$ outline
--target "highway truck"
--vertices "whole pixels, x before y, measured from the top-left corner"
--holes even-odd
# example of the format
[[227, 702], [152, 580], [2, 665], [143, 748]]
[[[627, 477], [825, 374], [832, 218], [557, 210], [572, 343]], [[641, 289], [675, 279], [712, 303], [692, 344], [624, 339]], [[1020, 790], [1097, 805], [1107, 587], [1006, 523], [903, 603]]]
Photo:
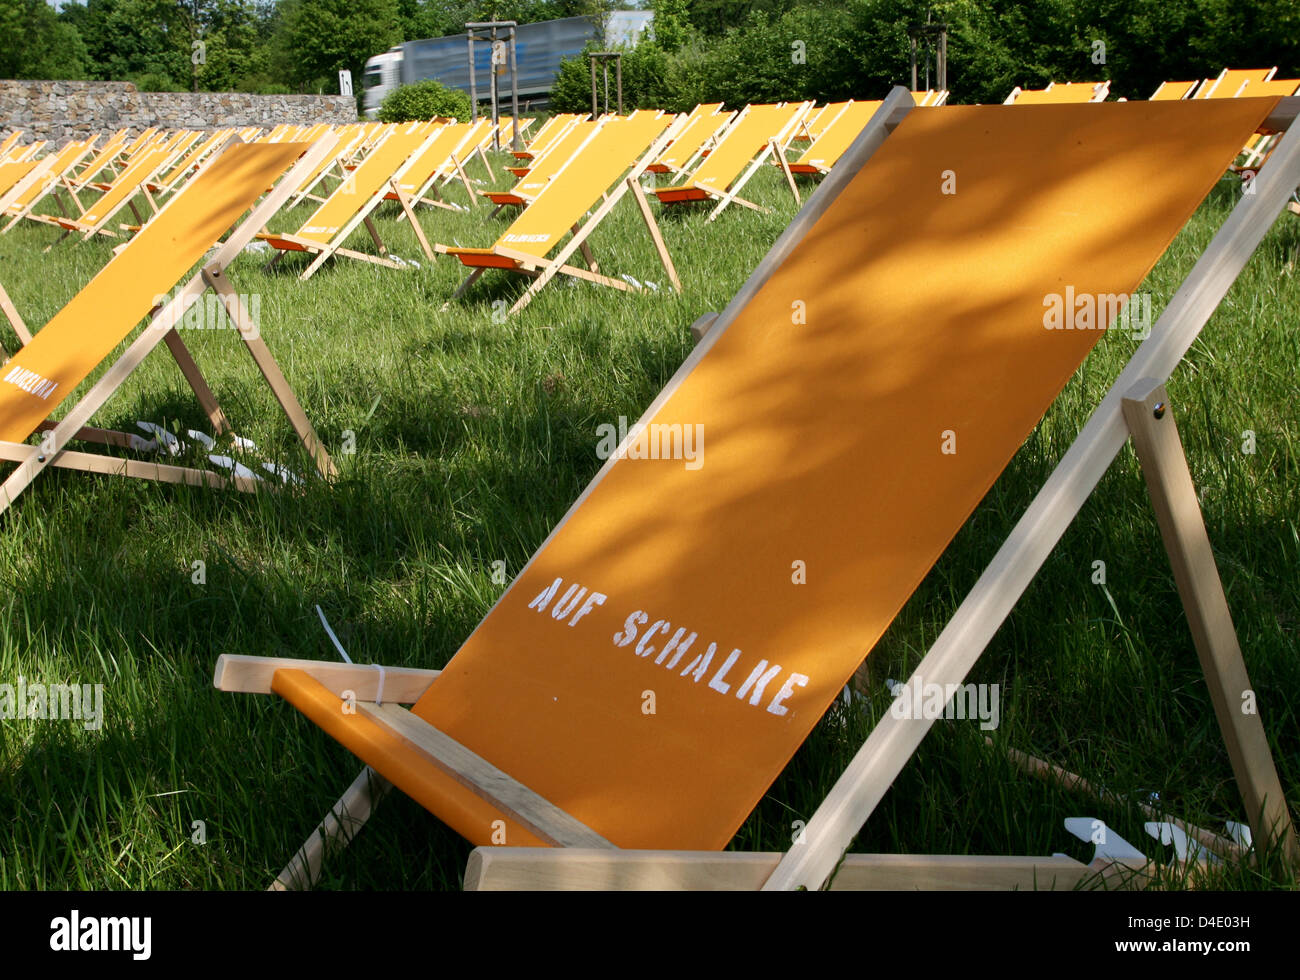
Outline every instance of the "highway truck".
[[[445, 37], [405, 42], [367, 60], [363, 78], [363, 108], [367, 116], [374, 118], [385, 96], [401, 85], [432, 78], [442, 84], [469, 93], [468, 37], [465, 33]], [[595, 22], [586, 17], [574, 17], [517, 25], [515, 42], [519, 100], [535, 107], [545, 105], [562, 60], [579, 56], [586, 45], [598, 36]], [[620, 11], [610, 14], [604, 32], [606, 46], [634, 46], [651, 26], [651, 11]], [[486, 33], [479, 30], [474, 47], [476, 86], [480, 99], [487, 97], [492, 45], [479, 39]], [[500, 97], [508, 100], [508, 83], [503, 76]]]

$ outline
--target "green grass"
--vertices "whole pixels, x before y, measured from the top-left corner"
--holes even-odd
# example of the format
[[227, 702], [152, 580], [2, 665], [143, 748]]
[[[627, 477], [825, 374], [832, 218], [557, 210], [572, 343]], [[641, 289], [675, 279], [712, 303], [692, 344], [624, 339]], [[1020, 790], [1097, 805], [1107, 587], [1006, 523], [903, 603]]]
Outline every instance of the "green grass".
[[[94, 733], [73, 724], [0, 722], [0, 888], [265, 888], [359, 769], [350, 755], [278, 699], [220, 694], [211, 688], [212, 665], [221, 652], [334, 659], [312, 607], [320, 604], [355, 661], [430, 667], [444, 665], [499, 593], [491, 563], [517, 571], [597, 470], [596, 425], [642, 412], [692, 348], [687, 326], [703, 311], [722, 309], [795, 212], [777, 174], [766, 171], [750, 187], [769, 215], [733, 208], [709, 226], [699, 211], [668, 214], [662, 222], [685, 292], [632, 295], [559, 282], [510, 322], [493, 322], [493, 301], [516, 299], [523, 281], [490, 275], [446, 313], [438, 312], [463, 270], [447, 259], [402, 273], [342, 260], [299, 283], [300, 258], [267, 275], [260, 255], [241, 256], [229, 274], [238, 291], [261, 296], [262, 332], [342, 472], [334, 486], [310, 481], [302, 493], [244, 495], [48, 471], [0, 521], [0, 681], [105, 683], [106, 726]], [[1134, 455], [1126, 448], [991, 645], [970, 679], [1003, 686], [998, 744], [1032, 752], [1131, 797], [1158, 791], [1172, 814], [1213, 829], [1244, 816]], [[1300, 220], [1281, 219], [1169, 385], [1266, 728], [1293, 812], [1300, 812], [1300, 663], [1296, 641], [1300, 618], [1300, 422], [1295, 403]], [[784, 850], [794, 821], [807, 819], [890, 700], [883, 679], [903, 677], [918, 662], [1136, 345], [1115, 331], [1104, 338], [872, 654], [873, 697], [861, 714], [832, 709], [736, 836], [733, 847]], [[1020, 774], [971, 722], [939, 722], [858, 837], [856, 850], [1091, 855], [1061, 829], [1064, 816], [1095, 815], [1151, 855], [1164, 850], [1144, 835], [1136, 808], [1096, 804]], [[457, 888], [470, 846], [409, 800], [394, 793], [352, 846], [326, 863], [325, 888]], [[65, 242], [41, 256], [54, 231], [33, 225], [0, 238], [0, 278], [31, 325], [44, 323], [109, 259], [109, 244]], [[239, 432], [300, 471], [307, 465], [254, 366], [228, 331], [184, 334]], [[97, 424], [133, 430], [136, 418], [208, 429], [173, 362], [158, 352], [101, 412]], [[1221, 183], [1149, 278], [1158, 312], [1209, 240], [1239, 192]], [[606, 271], [665, 282], [632, 204], [624, 202], [591, 241]], [[431, 242], [489, 245], [506, 221], [440, 211], [422, 217]], [[1257, 866], [1220, 869], [1211, 883], [1230, 888], [1295, 887], [1295, 879], [1272, 854]], [[397, 255], [420, 258], [412, 232], [388, 210], [377, 223]], [[1094, 559], [1107, 562], [1107, 589], [1090, 584]], [[302, 208], [271, 226], [292, 231], [308, 212]], [[1257, 453], [1241, 453], [1242, 430], [1257, 432]], [[193, 562], [206, 563], [206, 585], [191, 583]], [[190, 842], [196, 820], [206, 825], [206, 844]], [[338, 452], [352, 432], [356, 453]]]

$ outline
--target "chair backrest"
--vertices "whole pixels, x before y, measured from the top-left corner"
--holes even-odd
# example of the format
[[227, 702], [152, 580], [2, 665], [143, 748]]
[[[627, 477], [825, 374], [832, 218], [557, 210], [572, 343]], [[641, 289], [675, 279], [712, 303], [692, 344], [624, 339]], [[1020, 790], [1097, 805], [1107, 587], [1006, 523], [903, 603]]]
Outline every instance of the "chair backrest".
[[812, 143], [796, 163], [828, 170], [834, 165], [869, 121], [874, 112], [881, 106], [881, 100], [847, 103], [837, 116]]
[[688, 119], [685, 125], [654, 163], [661, 166], [679, 170], [685, 167], [707, 141], [716, 135], [734, 119], [735, 112], [721, 112], [721, 103], [707, 105], [702, 108], [714, 110], [702, 112]]
[[1185, 99], [1190, 97], [1192, 92], [1198, 84], [1196, 81], [1167, 81], [1162, 83], [1152, 95], [1149, 101], [1172, 101]]
[[213, 132], [195, 148], [190, 151], [161, 181], [163, 187], [169, 187], [183, 176], [205, 156], [233, 134], [233, 129], [222, 129]]
[[586, 144], [601, 127], [607, 124], [609, 120], [594, 122], [582, 120], [572, 125], [542, 154], [537, 155], [527, 172], [511, 189], [512, 194], [535, 197], [546, 185], [577, 153], [582, 152]]
[[1294, 79], [1275, 79], [1268, 81], [1245, 81], [1237, 92], [1237, 98], [1291, 96], [1300, 92], [1300, 80]]
[[[92, 137], [86, 140], [69, 142], [57, 153], [44, 175], [34, 180], [8, 203], [10, 208], [22, 209], [31, 204], [49, 189], [50, 185], [61, 178], [92, 150], [97, 137]], [[0, 185], [5, 182], [0, 177]]]
[[[413, 709], [416, 714], [622, 848], [718, 849], [727, 843], [1014, 455], [1104, 330], [1045, 328], [1045, 299], [1061, 293], [1132, 294], [1272, 105], [1261, 101], [1207, 104], [1139, 102], [1035, 107], [961, 106], [912, 111], [865, 163], [822, 187], [681, 368], [614, 454]], [[409, 792], [473, 842], [531, 844], [537, 839], [464, 787], [430, 768]], [[936, 177], [954, 158], [963, 161], [964, 190], [945, 196]], [[1138, 202], [1130, 192], [1134, 171], [1153, 177]], [[1023, 160], [1035, 161], [1035, 180], [1023, 181]]]
[[1054, 83], [1045, 89], [1039, 90], [1022, 90], [1012, 104], [1019, 105], [1063, 104], [1097, 102], [1099, 93], [1103, 98], [1109, 87], [1109, 82]]
[[813, 140], [830, 124], [849, 103], [850, 100], [826, 104], [819, 109], [812, 110], [808, 113], [801, 128], [806, 130]]
[[366, 157], [305, 222], [296, 235], [323, 244], [328, 244], [348, 223], [351, 218], [380, 190], [427, 137], [427, 128], [422, 124], [411, 123], [388, 133]]
[[771, 139], [782, 136], [808, 107], [807, 103], [781, 105], [750, 105], [729, 127], [705, 160], [690, 176], [689, 184], [720, 192], [726, 189]]
[[118, 136], [111, 139], [87, 164], [77, 176], [78, 181], [86, 181], [94, 177], [118, 155], [122, 152], [125, 142], [124, 138]]
[[1265, 69], [1248, 69], [1240, 70], [1224, 69], [1216, 79], [1206, 79], [1193, 97], [1197, 99], [1214, 99], [1235, 98], [1245, 82], [1269, 82], [1276, 72], [1276, 67]]
[[169, 293], [206, 253], [308, 147], [302, 144], [246, 144], [229, 147], [179, 192], [109, 262], [7, 365], [0, 369], [0, 440], [22, 442], [153, 309], [159, 296]]
[[534, 136], [528, 144], [527, 151], [535, 157], [543, 152], [571, 126], [579, 119], [579, 114], [573, 113], [563, 113], [550, 118]]
[[673, 120], [673, 116], [642, 113], [634, 118], [614, 118], [602, 122], [586, 144], [553, 177], [498, 240], [497, 245], [515, 251], [543, 257], [554, 248], [584, 214], [639, 157], [644, 155]]
[[88, 206], [84, 214], [77, 221], [84, 227], [97, 226], [111, 217], [113, 213], [128, 202], [140, 189], [143, 184], [171, 158], [171, 150], [160, 148], [141, 153], [122, 171], [103, 194]]
[[476, 124], [464, 123], [455, 123], [443, 126], [433, 141], [419, 156], [399, 181], [399, 186], [404, 193], [411, 194], [417, 191], [450, 163], [451, 159], [473, 136]]
[[37, 161], [28, 161], [8, 162], [0, 163], [0, 195], [4, 194], [14, 187], [37, 166]]
[[914, 101], [918, 106], [925, 107], [933, 107], [943, 105], [946, 101], [948, 94], [948, 90], [918, 90], [910, 92]]

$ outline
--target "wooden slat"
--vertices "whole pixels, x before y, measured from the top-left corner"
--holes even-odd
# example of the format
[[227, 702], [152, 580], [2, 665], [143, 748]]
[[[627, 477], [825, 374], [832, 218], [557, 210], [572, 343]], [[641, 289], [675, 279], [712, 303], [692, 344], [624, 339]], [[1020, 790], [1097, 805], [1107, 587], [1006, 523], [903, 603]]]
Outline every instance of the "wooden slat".
[[[39, 446], [0, 441], [0, 459], [27, 465], [47, 465], [103, 475], [120, 476], [169, 483], [220, 488], [230, 485], [241, 491], [250, 492], [260, 489], [275, 490], [275, 485], [235, 476], [227, 478], [210, 471], [133, 459], [101, 455], [63, 449], [51, 454], [42, 454]], [[13, 501], [11, 497], [4, 501], [5, 506]], [[0, 495], [6, 491], [0, 486]]]
[[213, 263], [201, 271], [202, 278], [223, 300], [221, 307], [231, 320], [275, 397], [305, 448], [312, 458], [321, 476], [328, 480], [337, 476], [337, 469], [289, 384], [268, 348], [244, 305], [243, 300], [232, 288], [225, 274], [223, 266]]
[[313, 887], [319, 877], [326, 849], [333, 845], [345, 847], [362, 828], [379, 802], [391, 787], [391, 783], [366, 766], [267, 890], [272, 891], [305, 890]]
[[[216, 689], [229, 692], [271, 694], [273, 673], [281, 669], [297, 669], [305, 672], [336, 696], [342, 697], [344, 691], [351, 690], [358, 700], [374, 701], [378, 694], [379, 672], [371, 665], [287, 658], [224, 654], [218, 658], [214, 672], [213, 685]], [[398, 667], [384, 667], [384, 702], [400, 704], [413, 704], [439, 674], [439, 670]]]
[[1166, 391], [1162, 383], [1146, 378], [1123, 401], [1123, 414], [1129, 425], [1207, 685], [1257, 847], [1279, 841], [1288, 860], [1294, 864], [1300, 856], [1290, 815], [1258, 709], [1243, 711], [1243, 698], [1253, 692], [1215, 561]]
[[[761, 886], [783, 857], [779, 852], [712, 852], [480, 847], [471, 851], [464, 882], [465, 890], [752, 890]], [[1136, 866], [1088, 865], [1067, 857], [870, 854], [850, 854], [843, 860], [830, 886], [831, 890], [987, 890], [994, 889], [1057, 890], [1146, 882]]]

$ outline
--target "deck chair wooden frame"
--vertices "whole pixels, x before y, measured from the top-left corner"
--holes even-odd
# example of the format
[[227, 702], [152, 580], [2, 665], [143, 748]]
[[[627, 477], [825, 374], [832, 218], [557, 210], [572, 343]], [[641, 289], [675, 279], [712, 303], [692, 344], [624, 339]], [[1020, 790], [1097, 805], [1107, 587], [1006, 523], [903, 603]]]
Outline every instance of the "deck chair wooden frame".
[[[346, 180], [337, 187], [330, 198], [355, 194], [359, 199], [357, 206], [343, 226], [327, 242], [305, 237], [300, 233], [259, 233], [258, 237], [276, 249], [276, 254], [267, 265], [267, 270], [274, 269], [288, 252], [304, 252], [314, 257], [298, 278], [306, 282], [330, 258], [340, 256], [393, 269], [404, 269], [405, 265], [389, 257], [389, 251], [371, 217], [372, 212], [386, 199], [396, 198], [426, 257], [433, 262], [435, 255], [414, 212], [412, 200], [400, 185], [403, 179], [437, 137], [435, 130], [428, 135], [406, 155], [398, 166], [386, 176], [381, 186], [363, 199]], [[379, 253], [375, 255], [343, 247], [355, 230], [363, 224]]]
[[[560, 274], [627, 292], [641, 291], [641, 287], [602, 274], [586, 241], [626, 194], [630, 192], [674, 291], [681, 293], [680, 279], [640, 182], [641, 175], [672, 137], [675, 128], [671, 122], [597, 207], [572, 225], [570, 237], [553, 257], [544, 257], [503, 246], [499, 242], [487, 249], [464, 249], [437, 244], [433, 247], [438, 254], [456, 254], [472, 271], [442, 307], [444, 312], [492, 267], [530, 277], [534, 280], [509, 310], [507, 315], [513, 315], [525, 308], [554, 277]], [[581, 253], [586, 269], [569, 263], [575, 252]], [[602, 123], [598, 123], [597, 128], [582, 144], [586, 147], [599, 133]]]
[[[373, 667], [272, 658], [222, 657], [213, 681], [221, 690], [271, 693], [302, 682], [320, 689], [320, 714], [297, 705], [329, 732], [345, 690], [375, 730], [414, 747], [414, 755], [464, 784], [552, 846], [547, 848], [477, 847], [471, 855], [465, 886], [483, 888], [749, 888], [780, 889], [836, 887], [1073, 887], [1101, 880], [1108, 885], [1142, 885], [1148, 869], [1146, 859], [1095, 859], [1091, 865], [1060, 857], [847, 854], [854, 838], [934, 722], [884, 715], [805, 828], [804, 840], [784, 853], [621, 850], [431, 725], [390, 703], [412, 703], [439, 672], [392, 668], [381, 676]], [[1265, 125], [1288, 130], [1274, 168], [1263, 176], [1255, 194], [1240, 201], [1060, 462], [913, 674], [933, 684], [960, 684], [1123, 446], [1133, 438], [1211, 697], [1257, 844], [1278, 843], [1292, 862], [1298, 861], [1296, 838], [1261, 721], [1238, 710], [1239, 694], [1250, 687], [1164, 385], [1271, 226], [1300, 177], [1300, 98], [1280, 100]], [[849, 165], [830, 175], [706, 334], [697, 355], [739, 314], [913, 106], [905, 88], [893, 91], [846, 156]], [[271, 887], [300, 887], [315, 880], [327, 843], [349, 841], [389, 786], [366, 768]]]
[[[75, 440], [128, 449], [139, 447], [137, 435], [86, 425], [157, 345], [163, 342], [174, 359], [217, 435], [231, 432], [230, 422], [176, 328], [188, 308], [210, 288], [223, 300], [219, 305], [244, 344], [321, 476], [332, 480], [338, 472], [239, 296], [228, 282], [227, 269], [267, 219], [283, 205], [305, 173], [333, 148], [333, 139], [326, 139], [307, 149], [203, 263], [201, 269], [176, 288], [167, 303], [149, 312], [150, 322], [93, 385], [69, 407], [60, 422], [45, 420], [35, 428], [41, 437], [37, 445], [0, 439], [0, 459], [19, 464], [0, 486], [0, 514], [48, 467], [195, 486], [229, 487], [246, 492], [274, 488], [270, 483], [237, 475], [223, 477], [212, 471], [78, 451], [68, 447]], [[25, 348], [34, 339], [7, 295], [0, 287], [0, 313], [4, 314]], [[183, 192], [174, 195], [160, 211], [160, 215], [184, 198]], [[239, 138], [234, 136], [216, 156], [224, 154]]]

